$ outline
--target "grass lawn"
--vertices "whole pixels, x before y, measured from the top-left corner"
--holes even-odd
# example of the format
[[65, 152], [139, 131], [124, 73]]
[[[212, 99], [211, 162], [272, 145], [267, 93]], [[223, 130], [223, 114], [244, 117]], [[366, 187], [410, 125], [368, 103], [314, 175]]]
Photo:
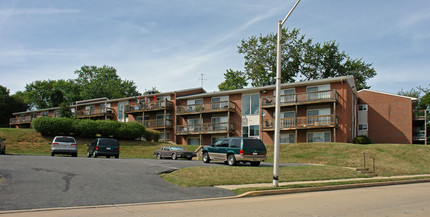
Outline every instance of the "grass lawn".
[[[50, 155], [50, 144], [54, 137], [50, 137], [42, 136], [33, 129], [0, 128], [0, 137], [8, 139], [5, 141], [6, 147], [6, 153], [9, 154], [34, 155]], [[120, 158], [143, 158], [150, 159], [154, 158], [153, 153], [154, 151], [159, 149], [163, 146], [171, 144], [140, 141], [135, 141], [119, 140], [120, 146]], [[78, 143], [78, 156], [86, 156], [87, 147], [86, 144], [90, 143], [93, 139], [91, 138], [76, 138]], [[182, 146], [186, 149], [192, 151], [196, 150], [199, 146]]]
[[[279, 177], [281, 182], [312, 180], [339, 179], [344, 178], [367, 177], [351, 169], [363, 167], [363, 152], [376, 158], [376, 173], [381, 176], [424, 174], [430, 174], [430, 146], [405, 144], [379, 144], [361, 145], [346, 143], [298, 143], [296, 144], [282, 144], [280, 148], [280, 163], [297, 163], [316, 164], [322, 166], [309, 166], [279, 167]], [[202, 167], [186, 168], [162, 175], [165, 180], [184, 187], [193, 186], [207, 186], [233, 184], [260, 183], [270, 183], [272, 179], [273, 168], [267, 167], [236, 166], [238, 167]], [[50, 155], [50, 147], [53, 137], [44, 137], [31, 129], [0, 128], [0, 137], [6, 137], [7, 154]], [[121, 150], [120, 158], [156, 158], [151, 154], [162, 146], [167, 144], [159, 143], [151, 143], [140, 141], [124, 141], [120, 140]], [[86, 144], [93, 140], [78, 138], [78, 156], [86, 156]], [[273, 162], [273, 145], [267, 145], [268, 155], [268, 162]], [[193, 151], [199, 146], [189, 146], [185, 145], [184, 148]], [[371, 167], [371, 160], [367, 158], [367, 167]]]

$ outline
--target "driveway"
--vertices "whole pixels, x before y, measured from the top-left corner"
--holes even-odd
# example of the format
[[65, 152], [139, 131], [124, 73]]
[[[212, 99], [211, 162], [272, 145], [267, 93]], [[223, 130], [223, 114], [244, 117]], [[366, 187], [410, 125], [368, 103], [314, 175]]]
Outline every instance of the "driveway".
[[2, 155], [0, 159], [0, 210], [11, 210], [94, 205], [117, 204], [167, 201], [215, 197], [221, 197], [234, 195], [231, 191], [210, 187], [202, 187], [182, 188], [164, 181], [159, 177], [159, 173], [185, 167], [204, 166], [224, 166], [220, 164], [204, 164], [200, 161], [136, 159], [117, 159], [73, 157], [28, 156]]

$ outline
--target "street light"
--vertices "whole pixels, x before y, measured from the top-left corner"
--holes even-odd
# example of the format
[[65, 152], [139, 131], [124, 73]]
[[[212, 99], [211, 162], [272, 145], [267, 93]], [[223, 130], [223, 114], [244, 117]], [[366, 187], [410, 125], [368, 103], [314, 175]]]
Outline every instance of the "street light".
[[278, 187], [278, 179], [279, 161], [279, 157], [280, 135], [280, 100], [281, 78], [281, 44], [282, 30], [282, 26], [286, 21], [291, 14], [299, 3], [301, 1], [298, 0], [290, 11], [284, 19], [284, 21], [278, 20], [278, 26], [277, 49], [277, 62], [276, 81], [276, 85], [275, 108], [275, 120], [274, 143], [274, 159], [273, 182], [273, 187]]

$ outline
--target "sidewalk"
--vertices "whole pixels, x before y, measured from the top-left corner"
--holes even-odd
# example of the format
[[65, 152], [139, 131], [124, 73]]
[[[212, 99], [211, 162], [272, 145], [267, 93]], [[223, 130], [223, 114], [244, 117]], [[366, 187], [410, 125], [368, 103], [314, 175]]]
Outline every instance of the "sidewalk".
[[[305, 192], [320, 191], [367, 187], [404, 184], [415, 183], [430, 182], [430, 178], [424, 179], [380, 182], [374, 183], [365, 183], [342, 185], [336, 185], [317, 187], [310, 187], [286, 189], [279, 189], [249, 192], [236, 196], [220, 198], [213, 198], [189, 200], [177, 201], [171, 201], [144, 203], [128, 204], [120, 204], [79, 207], [63, 207], [39, 209], [27, 210], [20, 210], [0, 211], [0, 217], [9, 216], [18, 217], [31, 215], [33, 217], [58, 216], [68, 217], [73, 216], [90, 217], [97, 216], [146, 216], [141, 211], [145, 208], [157, 206], [170, 206], [174, 204], [189, 203], [230, 199], [255, 196], [295, 193]], [[400, 178], [409, 178], [430, 177], [430, 174], [424, 174], [420, 175], [395, 176], [387, 177], [363, 178], [343, 179], [330, 180], [308, 181], [287, 182], [279, 183], [279, 186], [284, 186], [301, 184], [322, 183], [369, 180], [386, 180]], [[257, 187], [272, 187], [272, 183], [262, 183], [258, 184], [231, 185], [215, 186], [216, 187], [232, 190], [240, 188]]]
[[[426, 177], [430, 177], [430, 174], [421, 174], [419, 175], [411, 175], [395, 176], [385, 177], [363, 178], [355, 178], [345, 179], [325, 180], [307, 181], [285, 182], [281, 182], [280, 181], [279, 186], [284, 186], [302, 184], [323, 183], [343, 182], [348, 181], [372, 180], [383, 180], [401, 178], [411, 178]], [[230, 185], [223, 185], [213, 186], [216, 187], [231, 190], [233, 190], [241, 188], [245, 188], [264, 187], [272, 187], [272, 183], [259, 183], [257, 184], [252, 184]]]

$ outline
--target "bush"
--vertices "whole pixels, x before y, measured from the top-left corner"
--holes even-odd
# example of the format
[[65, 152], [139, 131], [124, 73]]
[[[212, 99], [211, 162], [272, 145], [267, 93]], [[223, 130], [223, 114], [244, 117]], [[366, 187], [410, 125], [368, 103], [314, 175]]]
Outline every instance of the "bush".
[[369, 137], [368, 139], [368, 137], [364, 135], [360, 135], [353, 139], [353, 143], [356, 144], [371, 144], [371, 141]]
[[115, 135], [116, 138], [121, 139], [127, 139], [129, 140], [139, 138], [143, 136], [144, 136], [146, 131], [144, 126], [136, 122], [127, 122], [125, 123], [121, 123], [121, 125], [118, 129]]
[[158, 131], [152, 130], [146, 130], [146, 131], [144, 135], [145, 140], [149, 142], [154, 141], [154, 142], [158, 142], [158, 141], [160, 137], [160, 133]]
[[121, 123], [119, 122], [114, 121], [110, 120], [98, 120], [97, 122], [96, 120], [97, 128], [96, 134], [100, 134], [103, 137], [111, 137], [115, 135], [120, 127], [121, 127]]
[[[139, 138], [147, 134], [144, 126], [136, 122], [129, 122], [125, 123], [108, 120], [101, 120], [95, 121], [87, 119], [56, 118], [50, 117], [41, 117], [33, 120], [32, 125], [35, 130], [43, 135], [53, 136], [62, 135], [71, 135], [91, 138], [99, 134], [103, 137], [114, 137], [118, 139], [127, 139], [129, 140]], [[159, 133], [156, 131], [152, 131], [150, 135], [151, 140], [158, 141], [159, 137]]]

